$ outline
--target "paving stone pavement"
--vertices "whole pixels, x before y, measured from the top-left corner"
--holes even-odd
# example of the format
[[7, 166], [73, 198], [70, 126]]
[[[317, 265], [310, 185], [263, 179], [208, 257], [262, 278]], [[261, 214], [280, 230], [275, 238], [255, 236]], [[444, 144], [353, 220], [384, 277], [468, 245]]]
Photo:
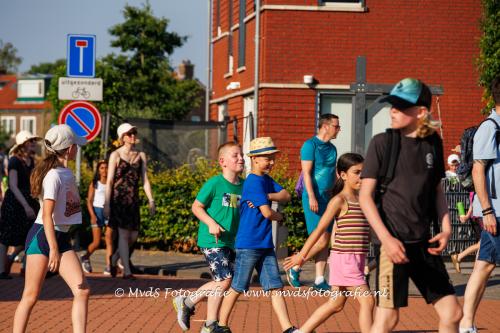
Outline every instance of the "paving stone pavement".
[[[149, 251], [135, 251], [132, 259], [135, 264], [149, 273], [159, 272], [167, 275], [140, 275], [136, 281], [132, 281], [107, 277], [101, 274], [104, 261], [103, 251], [99, 250], [92, 258], [95, 273], [87, 275], [92, 294], [89, 304], [88, 332], [181, 332], [176, 322], [176, 315], [172, 305], [172, 297], [185, 290], [194, 290], [208, 280], [199, 277], [208, 273], [202, 256]], [[39, 301], [33, 310], [28, 328], [28, 332], [71, 332], [71, 293], [60, 277], [57, 276], [46, 280]], [[233, 312], [230, 323], [233, 332], [280, 332], [279, 324], [272, 310], [270, 298], [265, 296], [258, 297], [249, 295], [240, 297]], [[424, 300], [413, 290], [409, 302], [409, 307], [402, 309], [399, 323], [396, 329], [398, 333], [421, 332], [437, 332], [437, 318], [431, 306], [425, 304]], [[500, 332], [500, 275], [497, 268], [496, 275], [490, 278], [485, 298], [480, 305], [477, 320], [481, 332]], [[21, 296], [24, 280], [19, 274], [19, 264], [14, 264], [14, 280], [0, 280], [0, 332], [10, 332], [15, 309]], [[358, 332], [357, 316], [359, 307], [356, 301], [350, 299], [342, 312], [333, 316], [317, 329], [317, 333], [330, 332]], [[324, 298], [317, 296], [308, 299], [300, 297], [285, 297], [292, 323], [297, 324], [303, 323], [318, 306], [324, 302]], [[203, 319], [206, 314], [206, 301], [197, 306], [196, 314], [192, 318], [191, 332], [199, 332]], [[460, 297], [463, 293], [468, 275], [459, 275], [450, 270], [450, 275]], [[305, 267], [303, 278], [307, 284], [313, 280], [314, 265], [309, 262]], [[253, 285], [251, 291], [257, 293], [261, 290], [257, 285]], [[465, 272], [470, 271], [471, 264], [465, 263]], [[284, 290], [294, 291], [288, 287]]]

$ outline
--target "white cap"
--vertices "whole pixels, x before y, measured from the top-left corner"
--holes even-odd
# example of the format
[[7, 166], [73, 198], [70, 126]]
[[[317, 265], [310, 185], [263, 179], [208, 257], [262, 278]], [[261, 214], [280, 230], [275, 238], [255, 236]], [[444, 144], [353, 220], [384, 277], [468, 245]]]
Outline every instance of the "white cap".
[[83, 137], [77, 136], [73, 131], [69, 125], [63, 124], [61, 125], [57, 125], [48, 130], [45, 136], [45, 145], [48, 150], [54, 152], [60, 151], [70, 147], [74, 144], [81, 146], [85, 145], [88, 141]]
[[22, 145], [29, 140], [34, 139], [39, 140], [42, 138], [35, 136], [28, 131], [24, 130], [23, 130], [18, 133], [17, 134], [15, 138], [15, 145], [10, 149], [9, 154], [12, 155], [18, 147]]
[[452, 154], [448, 156], [447, 160], [448, 164], [453, 164], [454, 160], [455, 161], [459, 163], [460, 163], [460, 157], [456, 154]]
[[120, 140], [121, 140], [123, 135], [133, 129], [136, 129], [137, 127], [132, 125], [128, 123], [124, 123], [120, 125], [117, 130], [118, 138]]

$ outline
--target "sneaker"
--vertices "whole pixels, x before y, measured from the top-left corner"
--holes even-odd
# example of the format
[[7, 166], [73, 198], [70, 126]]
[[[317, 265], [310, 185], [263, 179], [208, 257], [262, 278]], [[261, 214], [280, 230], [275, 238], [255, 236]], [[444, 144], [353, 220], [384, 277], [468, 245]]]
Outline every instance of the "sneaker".
[[208, 326], [206, 326], [206, 323], [203, 324], [201, 329], [200, 333], [211, 333], [215, 332], [218, 327], [219, 327], [217, 322], [214, 322]]
[[322, 292], [328, 291], [330, 290], [330, 286], [324, 281], [322, 283], [318, 284], [314, 283], [313, 285], [313, 289], [319, 291], [324, 291]]
[[299, 288], [301, 285], [299, 278], [300, 278], [300, 274], [301, 270], [300, 269], [297, 271], [293, 269], [291, 269], [286, 272], [286, 274], [287, 280], [290, 286], [294, 287], [295, 288]]
[[227, 326], [223, 326], [217, 325], [217, 326], [213, 332], [216, 333], [232, 333], [229, 327]]
[[119, 260], [118, 258], [117, 264], [118, 268], [123, 271], [124, 269], [124, 267], [121, 261], [121, 257]]
[[194, 313], [194, 309], [191, 309], [185, 305], [184, 301], [185, 301], [186, 297], [180, 296], [178, 296], [173, 299], [173, 305], [177, 313], [177, 320], [179, 325], [183, 331], [185, 331], [189, 330], [190, 326], [190, 319], [191, 317]]
[[300, 332], [296, 327], [292, 326], [291, 327], [284, 331], [283, 333], [296, 333]]
[[477, 328], [478, 327], [474, 326], [470, 328], [459, 328], [459, 333], [478, 333]]
[[0, 273], [0, 280], [8, 280], [12, 279], [12, 275], [11, 277], [8, 273], [4, 272], [1, 272], [3, 273]]
[[103, 271], [103, 275], [110, 276], [111, 276], [111, 269], [110, 267], [106, 267]]
[[92, 267], [89, 259], [88, 258], [84, 258], [84, 256], [80, 256], [82, 268], [85, 273], [92, 273]]
[[450, 257], [454, 266], [455, 270], [459, 273], [461, 273], [460, 261], [458, 259], [458, 254], [454, 253], [450, 255]]

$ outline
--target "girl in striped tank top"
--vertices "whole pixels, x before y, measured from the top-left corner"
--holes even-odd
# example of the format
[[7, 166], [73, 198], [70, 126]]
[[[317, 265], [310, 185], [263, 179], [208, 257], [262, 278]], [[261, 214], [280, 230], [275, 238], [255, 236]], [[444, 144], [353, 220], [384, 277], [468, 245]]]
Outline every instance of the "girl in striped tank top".
[[335, 313], [340, 312], [349, 296], [354, 296], [360, 304], [359, 325], [362, 333], [369, 332], [373, 321], [372, 315], [374, 304], [374, 300], [370, 290], [364, 278], [364, 269], [369, 241], [369, 225], [360, 208], [358, 198], [361, 181], [360, 177], [364, 159], [360, 154], [348, 153], [340, 157], [337, 164], [337, 170], [339, 177], [336, 182], [333, 192], [333, 197], [330, 201], [317, 227], [307, 240], [300, 252], [285, 259], [284, 268], [288, 270], [295, 265], [301, 266], [322, 249], [315, 246], [319, 238], [327, 229], [332, 220], [336, 219], [334, 233], [332, 237], [332, 244], [331, 253], [329, 258], [330, 274], [329, 282], [331, 286], [332, 295], [327, 302], [319, 307], [296, 333], [306, 333], [311, 332]]

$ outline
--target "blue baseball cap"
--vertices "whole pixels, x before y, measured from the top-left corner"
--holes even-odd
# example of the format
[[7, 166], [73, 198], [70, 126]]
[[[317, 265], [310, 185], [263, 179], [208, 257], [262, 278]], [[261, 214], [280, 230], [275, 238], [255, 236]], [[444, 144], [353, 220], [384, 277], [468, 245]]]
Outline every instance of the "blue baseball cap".
[[412, 78], [405, 78], [396, 84], [391, 91], [389, 95], [381, 99], [381, 102], [386, 102], [400, 110], [404, 110], [414, 106], [423, 106], [430, 109], [432, 102], [432, 94], [428, 86], [420, 80]]

